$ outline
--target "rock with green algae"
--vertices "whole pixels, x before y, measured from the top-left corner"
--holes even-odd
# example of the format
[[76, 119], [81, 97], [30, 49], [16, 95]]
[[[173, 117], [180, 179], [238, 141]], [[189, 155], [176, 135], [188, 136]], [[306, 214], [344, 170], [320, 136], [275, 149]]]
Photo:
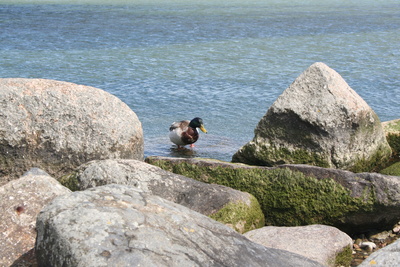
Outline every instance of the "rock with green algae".
[[232, 161], [255, 165], [273, 166], [281, 164], [308, 164], [318, 166], [350, 170], [355, 172], [370, 171], [385, 163], [391, 154], [391, 149], [387, 142], [378, 116], [368, 105], [343, 79], [336, 71], [319, 62], [312, 65], [295, 80], [272, 105], [256, 127], [254, 139], [242, 147], [233, 156]]
[[390, 165], [383, 169], [379, 171], [381, 173], [387, 175], [393, 175], [400, 176], [400, 123], [400, 119], [396, 119], [391, 121], [383, 122], [382, 123], [386, 136], [386, 138], [393, 151], [392, 160], [393, 161]]
[[271, 168], [224, 162], [208, 159], [198, 159], [155, 157], [147, 157], [146, 161], [163, 169], [205, 182], [225, 185], [241, 191], [249, 192], [258, 200], [265, 215], [266, 225], [291, 226], [318, 224], [332, 225], [348, 233], [356, 233], [366, 231], [370, 229], [379, 229], [392, 226], [400, 217], [400, 177], [383, 175], [375, 173], [353, 173], [348, 171], [304, 165], [285, 165]]
[[400, 162], [397, 162], [384, 169], [380, 171], [381, 174], [390, 175], [400, 176]]
[[250, 206], [244, 202], [232, 202], [227, 204], [221, 209], [217, 212], [210, 215], [209, 217], [228, 226], [233, 229], [240, 233], [245, 233], [251, 230], [257, 229], [265, 225], [265, 219], [259, 204], [257, 200], [254, 196], [250, 195], [250, 199], [251, 203]]
[[388, 142], [392, 149], [395, 156], [398, 156], [400, 153], [400, 119], [390, 121], [384, 122], [383, 121], [382, 125], [384, 129], [386, 136]]
[[179, 175], [164, 170], [160, 168], [141, 161], [133, 160], [114, 160], [113, 159], [92, 161], [82, 165], [69, 175], [64, 176], [61, 180], [62, 184], [74, 191], [81, 190], [103, 185], [112, 184], [119, 184], [132, 186], [194, 210], [229, 226], [235, 230], [241, 233], [264, 226], [264, 215], [257, 200], [248, 193], [239, 191], [225, 186], [204, 183]]

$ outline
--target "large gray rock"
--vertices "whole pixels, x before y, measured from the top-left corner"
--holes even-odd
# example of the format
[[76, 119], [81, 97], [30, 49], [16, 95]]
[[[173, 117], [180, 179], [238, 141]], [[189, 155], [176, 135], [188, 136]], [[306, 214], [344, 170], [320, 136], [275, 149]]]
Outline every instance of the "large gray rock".
[[250, 164], [271, 166], [280, 164], [291, 163], [309, 164], [313, 165], [357, 171], [369, 171], [375, 166], [386, 160], [391, 154], [391, 150], [387, 142], [378, 116], [358, 94], [353, 90], [349, 86], [337, 72], [322, 63], [315, 63], [300, 75], [283, 93], [273, 104], [257, 125], [253, 140], [244, 146], [233, 156], [232, 161]]
[[251, 266], [323, 266], [316, 262], [290, 252], [265, 247], [250, 241], [230, 228], [196, 212], [182, 206], [156, 196], [147, 194], [135, 188], [127, 186], [113, 184], [75, 192], [67, 196], [62, 196], [56, 199], [46, 206], [38, 216], [37, 225], [38, 235], [35, 248], [39, 266], [80, 266], [85, 267], [120, 266]]
[[0, 177], [0, 184], [17, 177], [32, 167], [40, 167], [54, 177], [58, 178], [82, 164], [93, 159], [118, 158], [127, 158], [143, 160], [143, 137], [142, 126], [136, 115], [129, 107], [116, 97], [102, 90], [92, 87], [57, 81], [40, 79], [0, 79]]
[[29, 254], [30, 250], [34, 247], [36, 236], [36, 218], [43, 206], [56, 197], [65, 194], [70, 194], [70, 190], [60, 185], [60, 183], [41, 170], [33, 169], [20, 178], [10, 182], [0, 188], [0, 242], [1, 246], [0, 253], [0, 266], [9, 266], [25, 254]]
[[270, 226], [250, 231], [244, 234], [248, 238], [252, 241], [267, 247], [285, 250], [305, 256], [305, 257], [319, 262], [325, 266], [349, 266], [352, 258], [352, 247], [353, 243], [351, 237], [334, 227], [322, 225], [308, 225], [310, 226], [292, 227], [278, 227]]
[[399, 266], [400, 260], [400, 239], [393, 243], [373, 253], [359, 265], [357, 266], [362, 267], [372, 267], [370, 266], [379, 267], [394, 267]]
[[[62, 183], [71, 189], [76, 190], [83, 190], [101, 185], [114, 184], [128, 185], [136, 187], [144, 192], [153, 194], [182, 205], [207, 216], [212, 215], [219, 221], [223, 222], [229, 225], [240, 233], [264, 226], [264, 216], [258, 202], [253, 196], [248, 193], [239, 191], [225, 186], [200, 182], [183, 176], [166, 171], [160, 168], [141, 161], [117, 159], [119, 160], [100, 160], [92, 161], [82, 165], [75, 171], [61, 180]], [[228, 213], [226, 217], [224, 213]]]

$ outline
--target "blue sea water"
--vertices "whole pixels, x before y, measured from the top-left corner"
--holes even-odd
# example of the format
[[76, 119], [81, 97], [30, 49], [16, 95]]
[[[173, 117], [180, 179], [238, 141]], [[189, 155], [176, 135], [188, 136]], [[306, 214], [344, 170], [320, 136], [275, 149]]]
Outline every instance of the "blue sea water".
[[[400, 118], [400, 2], [396, 0], [351, 0], [347, 1], [327, 0], [280, 0], [225, 0], [181, 0], [99, 1], [95, 0], [75, 1], [16, 0], [0, 2], [0, 77], [47, 78], [98, 87], [118, 97], [133, 109], [142, 123], [145, 136], [145, 155], [192, 156], [229, 160], [239, 148], [253, 138], [255, 126], [278, 96], [307, 68], [315, 62], [321, 61], [337, 71], [348, 83], [374, 110], [382, 121]], [[197, 117], [202, 117], [209, 134], [202, 134], [194, 149], [176, 151], [168, 139], [168, 127], [174, 121]]]

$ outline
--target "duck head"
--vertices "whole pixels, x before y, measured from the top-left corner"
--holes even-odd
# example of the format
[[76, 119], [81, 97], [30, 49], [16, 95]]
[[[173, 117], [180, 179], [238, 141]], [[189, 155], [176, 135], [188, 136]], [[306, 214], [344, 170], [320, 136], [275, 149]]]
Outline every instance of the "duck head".
[[193, 119], [192, 119], [189, 124], [189, 127], [194, 128], [192, 129], [200, 128], [201, 131], [205, 133], [207, 133], [207, 131], [204, 126], [203, 121], [201, 118], [197, 117]]

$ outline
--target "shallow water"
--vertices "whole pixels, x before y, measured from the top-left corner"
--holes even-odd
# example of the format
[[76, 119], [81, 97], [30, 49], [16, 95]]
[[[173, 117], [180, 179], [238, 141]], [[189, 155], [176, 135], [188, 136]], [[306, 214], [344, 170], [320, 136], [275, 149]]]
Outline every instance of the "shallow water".
[[[0, 2], [0, 77], [48, 78], [93, 86], [103, 89], [117, 96], [134, 110], [143, 124], [145, 139], [145, 155], [184, 156], [196, 156], [229, 160], [240, 147], [253, 138], [253, 131], [258, 122], [278, 96], [308, 67], [314, 62], [321, 61], [337, 71], [361, 97], [365, 99], [383, 121], [400, 118], [400, 48], [400, 3], [396, 1], [308, 1], [228, 1], [211, 1], [207, 0], [187, 1], [56, 1], [27, 1]], [[168, 138], [168, 128], [173, 121], [192, 118], [197, 116], [202, 117], [209, 134], [202, 134], [194, 150], [175, 151]]]

